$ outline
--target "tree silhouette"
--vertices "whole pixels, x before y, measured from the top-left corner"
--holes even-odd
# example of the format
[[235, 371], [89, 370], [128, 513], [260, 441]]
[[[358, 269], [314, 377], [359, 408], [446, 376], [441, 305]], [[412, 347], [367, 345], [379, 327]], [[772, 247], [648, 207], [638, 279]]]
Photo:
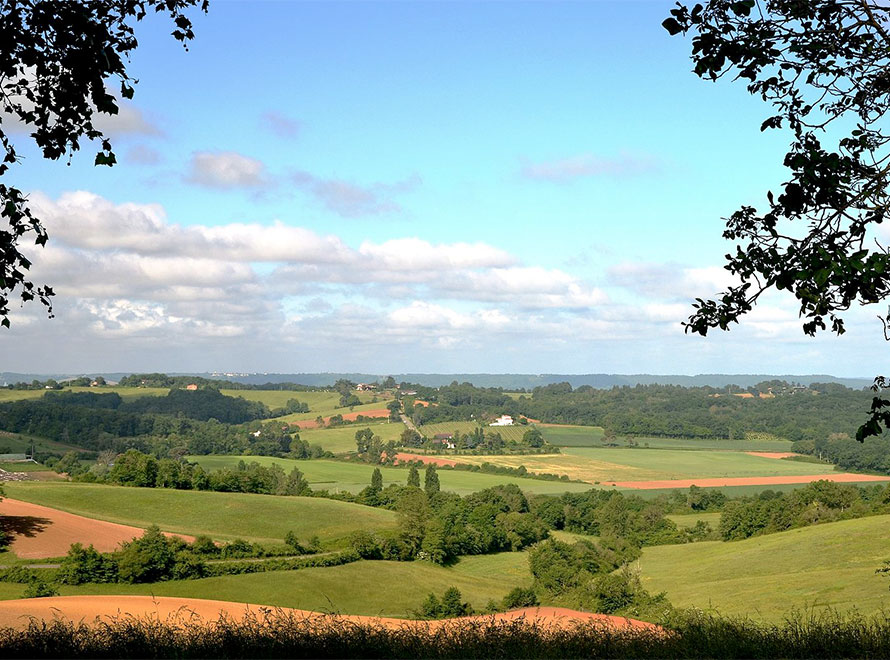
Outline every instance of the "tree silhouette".
[[[128, 56], [138, 45], [133, 26], [152, 12], [167, 15], [173, 24], [172, 36], [186, 47], [194, 35], [192, 23], [184, 11], [197, 7], [206, 12], [210, 0], [5, 0], [0, 3], [0, 146], [0, 177], [6, 176], [19, 159], [8, 128], [17, 124], [25, 127], [45, 158], [55, 160], [66, 156], [70, 159], [84, 140], [99, 142], [94, 164], [112, 166], [116, 161], [111, 142], [94, 124], [95, 114], [115, 115], [119, 112], [118, 101], [108, 85], [117, 86], [121, 98], [133, 98], [135, 81], [127, 73]], [[23, 191], [3, 181], [0, 185], [0, 217], [9, 226], [0, 230], [0, 324], [9, 328], [9, 299], [18, 293], [23, 303], [36, 299], [46, 306], [51, 318], [53, 290], [50, 286], [34, 284], [26, 274], [32, 264], [20, 250], [22, 243], [32, 236], [35, 244], [44, 246], [49, 237], [40, 219], [32, 214]]]
[[[773, 107], [760, 130], [788, 130], [792, 139], [783, 162], [790, 174], [777, 194], [767, 190], [763, 209], [743, 206], [726, 220], [725, 238], [735, 243], [734, 252], [726, 255], [726, 269], [740, 281], [712, 300], [698, 299], [684, 329], [704, 336], [712, 328], [726, 329], [754, 307], [765, 290], [787, 290], [796, 297], [805, 334], [813, 335], [829, 326], [838, 336], [845, 331], [842, 314], [854, 304], [880, 303], [890, 295], [890, 251], [878, 242], [873, 230], [883, 222], [890, 206], [890, 138], [881, 126], [890, 106], [890, 6], [871, 0], [711, 0], [691, 8], [679, 3], [662, 25], [673, 35], [691, 33], [694, 74], [713, 81], [726, 77], [747, 81], [747, 90]], [[875, 396], [869, 421], [859, 429], [858, 439], [877, 434], [890, 420], [889, 403]], [[875, 380], [876, 390], [888, 383], [880, 377]]]

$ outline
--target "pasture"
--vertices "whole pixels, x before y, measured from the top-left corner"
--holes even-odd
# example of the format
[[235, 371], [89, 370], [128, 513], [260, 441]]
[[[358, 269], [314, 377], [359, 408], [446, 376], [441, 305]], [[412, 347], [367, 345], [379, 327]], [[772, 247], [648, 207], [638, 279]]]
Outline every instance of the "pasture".
[[323, 449], [335, 453], [356, 452], [355, 433], [363, 428], [370, 428], [374, 434], [380, 436], [384, 443], [390, 440], [397, 441], [406, 427], [400, 422], [395, 423], [383, 422], [372, 422], [321, 429], [306, 429], [299, 432], [300, 438], [312, 445], [320, 445]]
[[83, 449], [75, 446], [39, 437], [5, 431], [0, 431], [0, 453], [27, 453], [30, 449], [33, 440], [35, 448], [38, 452], [42, 451], [58, 453], [64, 453], [70, 451], [78, 451]]
[[865, 615], [890, 606], [889, 580], [874, 573], [890, 556], [887, 540], [890, 529], [890, 516], [885, 515], [825, 524], [732, 542], [706, 542], [677, 546], [646, 547], [638, 563], [644, 586], [652, 593], [664, 591], [674, 606], [712, 608], [725, 615], [743, 615], [775, 622], [782, 620], [792, 608], [829, 607], [844, 611], [856, 608]]
[[[471, 434], [479, 425], [475, 422], [461, 422], [445, 422], [423, 425], [418, 428], [419, 432], [426, 437], [431, 439], [437, 434], [451, 434], [457, 432], [464, 434]], [[493, 433], [499, 433], [504, 441], [508, 442], [512, 441], [521, 443], [524, 433], [533, 427], [524, 425], [506, 426], [493, 426], [483, 425], [483, 430], [486, 434]]]
[[[220, 577], [149, 584], [94, 584], [60, 588], [60, 595], [86, 595], [137, 594], [199, 598], [305, 609], [323, 612], [404, 617], [419, 607], [430, 591], [440, 595], [452, 585], [460, 590], [464, 600], [470, 602], [475, 608], [482, 609], [490, 599], [501, 600], [514, 586], [531, 584], [525, 553], [504, 553], [463, 559], [450, 567], [441, 567], [428, 562], [361, 561], [340, 566]], [[0, 582], [0, 598], [17, 598], [24, 589], [24, 585], [5, 585]]]
[[791, 451], [793, 442], [777, 438], [749, 438], [734, 440], [715, 438], [647, 437], [619, 437], [614, 441], [620, 445], [625, 445], [629, 439], [636, 443], [639, 448], [662, 449], [677, 449], [711, 451], [739, 451], [784, 452]]
[[230, 540], [238, 537], [257, 542], [280, 542], [289, 530], [303, 540], [315, 534], [328, 546], [337, 546], [353, 531], [360, 529], [373, 531], [395, 527], [395, 514], [390, 511], [349, 503], [318, 498], [123, 487], [76, 483], [55, 483], [9, 482], [3, 486], [9, 497], [50, 507], [91, 518], [144, 528], [155, 524], [167, 531], [189, 535], [206, 535], [219, 540]]
[[[248, 462], [256, 461], [262, 465], [280, 464], [286, 472], [296, 467], [302, 472], [314, 490], [327, 490], [334, 492], [342, 490], [357, 493], [369, 484], [375, 466], [366, 463], [324, 460], [307, 460], [299, 461], [272, 457], [234, 456], [188, 456], [188, 460], [195, 462], [209, 470], [235, 466], [241, 460]], [[442, 490], [454, 492], [463, 495], [506, 483], [516, 483], [524, 492], [546, 494], [586, 491], [590, 485], [514, 477], [502, 475], [443, 469], [439, 469], [438, 474]], [[380, 466], [384, 486], [395, 483], [405, 485], [409, 469]]]
[[579, 426], [539, 424], [536, 427], [541, 431], [546, 441], [560, 447], [597, 447], [601, 446], [604, 433], [604, 428], [596, 426]]

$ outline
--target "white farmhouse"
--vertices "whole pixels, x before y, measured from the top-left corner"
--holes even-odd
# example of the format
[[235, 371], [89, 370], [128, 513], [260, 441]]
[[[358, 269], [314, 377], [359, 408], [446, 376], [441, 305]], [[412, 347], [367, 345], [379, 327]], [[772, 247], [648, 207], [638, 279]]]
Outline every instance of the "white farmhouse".
[[488, 426], [511, 426], [515, 423], [512, 417], [508, 415], [502, 415], [493, 422]]

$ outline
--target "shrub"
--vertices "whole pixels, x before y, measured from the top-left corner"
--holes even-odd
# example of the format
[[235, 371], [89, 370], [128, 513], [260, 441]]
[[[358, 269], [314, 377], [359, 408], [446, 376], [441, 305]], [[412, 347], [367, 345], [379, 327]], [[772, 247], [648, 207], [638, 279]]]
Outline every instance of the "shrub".
[[21, 597], [24, 598], [36, 598], [57, 596], [59, 592], [54, 585], [46, 582], [41, 578], [33, 574], [29, 581], [26, 589]]
[[539, 605], [539, 600], [533, 589], [521, 587], [515, 587], [504, 597], [502, 602], [503, 608], [508, 610], [529, 607], [534, 607]]
[[57, 576], [58, 581], [63, 584], [74, 585], [85, 583], [107, 583], [118, 582], [118, 564], [112, 557], [105, 556], [100, 553], [91, 545], [86, 549], [79, 543], [74, 543], [70, 548], [58, 571]]
[[120, 580], [124, 582], [134, 583], [163, 581], [170, 578], [176, 561], [174, 543], [162, 534], [157, 526], [152, 526], [146, 530], [143, 536], [123, 545], [116, 555]]

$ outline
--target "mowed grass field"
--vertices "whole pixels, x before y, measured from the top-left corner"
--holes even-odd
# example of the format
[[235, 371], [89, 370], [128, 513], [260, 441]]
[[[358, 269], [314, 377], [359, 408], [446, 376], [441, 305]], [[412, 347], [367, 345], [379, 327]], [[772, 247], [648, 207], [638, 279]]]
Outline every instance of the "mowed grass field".
[[[325, 489], [334, 492], [344, 490], [355, 493], [369, 485], [374, 466], [369, 464], [327, 460], [312, 460], [300, 461], [271, 457], [237, 456], [188, 456], [188, 460], [196, 462], [209, 470], [236, 466], [239, 461], [251, 462], [255, 461], [263, 465], [279, 464], [287, 473], [295, 466], [302, 472], [314, 490]], [[438, 474], [442, 490], [454, 492], [464, 495], [501, 484], [515, 483], [525, 492], [545, 494], [586, 491], [592, 486], [584, 484], [550, 481], [444, 469], [439, 468]], [[380, 466], [384, 486], [394, 483], [405, 485], [409, 469]]]
[[384, 443], [390, 440], [397, 441], [406, 427], [400, 422], [395, 423], [383, 422], [370, 422], [359, 424], [352, 424], [340, 427], [320, 429], [306, 429], [299, 432], [300, 438], [312, 445], [319, 445], [326, 450], [335, 453], [356, 452], [355, 433], [360, 430], [370, 428], [374, 434], [380, 436]]
[[604, 433], [604, 428], [595, 426], [575, 426], [563, 425], [555, 426], [540, 424], [536, 426], [542, 433], [547, 442], [560, 447], [572, 447], [576, 446], [585, 447], [601, 446]]
[[[792, 451], [793, 442], [777, 438], [767, 439], [752, 439], [748, 438], [736, 440], [659, 437], [633, 437], [632, 440], [638, 444], [640, 448], [661, 449], [677, 449], [711, 451], [738, 451], [785, 452]], [[620, 437], [615, 442], [620, 445], [626, 444], [628, 438]]]
[[779, 621], [794, 608], [829, 606], [842, 611], [854, 608], [867, 615], [890, 606], [890, 580], [874, 573], [884, 559], [890, 558], [890, 516], [878, 516], [813, 526], [734, 542], [706, 542], [675, 546], [645, 547], [639, 565], [644, 586], [652, 593], [664, 591], [675, 606], [713, 608], [725, 615], [746, 615], [770, 621]]
[[[268, 390], [220, 390], [224, 395], [243, 398], [252, 401], [257, 401], [266, 405], [271, 409], [284, 407], [289, 399], [295, 399], [309, 406], [310, 413], [302, 414], [305, 419], [307, 414], [312, 419], [319, 414], [326, 416], [349, 410], [349, 409], [337, 408], [340, 398], [340, 393], [333, 391], [290, 391]], [[353, 393], [365, 404], [369, 404], [376, 397], [380, 408], [384, 408], [388, 399], [379, 394], [355, 391]]]
[[[442, 567], [426, 562], [361, 561], [341, 566], [157, 583], [144, 585], [96, 584], [60, 588], [60, 595], [115, 594], [144, 594], [211, 599], [336, 613], [406, 617], [419, 607], [429, 592], [434, 592], [440, 597], [447, 588], [454, 586], [460, 590], [464, 600], [480, 610], [491, 599], [499, 601], [515, 586], [530, 586], [531, 580], [525, 553], [504, 553], [463, 559], [452, 566]], [[18, 598], [25, 589], [25, 585], [8, 585], [0, 582], [0, 599]]]
[[567, 447], [558, 455], [488, 456], [453, 456], [454, 460], [477, 464], [484, 462], [511, 467], [523, 465], [531, 472], [563, 474], [590, 483], [620, 481], [639, 481], [681, 479], [700, 477], [734, 477], [807, 475], [831, 472], [833, 467], [754, 456], [741, 452], [670, 450], [664, 449]]
[[230, 540], [238, 537], [261, 542], [280, 542], [289, 531], [293, 531], [301, 540], [316, 534], [325, 544], [338, 545], [353, 531], [361, 529], [373, 531], [395, 527], [395, 513], [386, 510], [319, 498], [121, 487], [91, 484], [12, 482], [3, 485], [8, 497], [55, 508], [92, 518], [141, 527], [157, 524], [162, 530], [192, 535], [207, 535], [218, 540]]
[[83, 449], [78, 447], [43, 438], [4, 431], [0, 431], [0, 453], [27, 453], [30, 449], [33, 440], [34, 445], [37, 451], [48, 451], [57, 452], [78, 451]]
[[[464, 434], [472, 433], [479, 425], [471, 421], [469, 422], [444, 422], [425, 425], [418, 427], [419, 432], [428, 438], [432, 439], [437, 434], [450, 434], [457, 432]], [[491, 433], [499, 433], [504, 441], [510, 441], [521, 442], [524, 434], [532, 427], [523, 425], [507, 426], [493, 426], [483, 425], [483, 430], [486, 434]]]

